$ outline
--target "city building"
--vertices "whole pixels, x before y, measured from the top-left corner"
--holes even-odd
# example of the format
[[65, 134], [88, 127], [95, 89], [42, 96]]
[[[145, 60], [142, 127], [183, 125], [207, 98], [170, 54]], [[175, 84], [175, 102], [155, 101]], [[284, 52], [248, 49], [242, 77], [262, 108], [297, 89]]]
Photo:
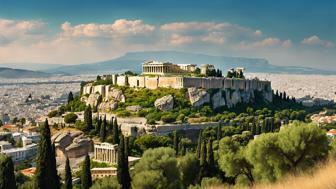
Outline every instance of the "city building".
[[143, 63], [142, 66], [142, 70], [143, 70], [142, 74], [152, 74], [157, 75], [182, 74], [189, 73], [193, 72], [196, 68], [196, 65], [192, 64], [175, 64], [168, 62], [148, 61], [150, 62]]
[[103, 143], [99, 144], [95, 144], [94, 147], [94, 159], [98, 161], [105, 162], [113, 164], [116, 164], [117, 162], [117, 150], [118, 146], [116, 143], [115, 145], [108, 143]]
[[115, 167], [104, 167], [102, 168], [92, 168], [91, 171], [91, 175], [93, 179], [95, 179], [111, 176], [116, 176], [117, 174], [117, 168]]
[[33, 157], [37, 154], [38, 146], [37, 144], [31, 144], [21, 148], [12, 148], [4, 150], [1, 153], [5, 154], [10, 157], [11, 157], [14, 162], [23, 161], [21, 160], [26, 160]]
[[201, 74], [206, 75], [207, 75], [207, 72], [208, 74], [210, 70], [211, 71], [215, 70], [215, 69], [214, 65], [208, 64], [204, 64], [200, 66], [201, 68], [200, 67], [201, 71]]
[[7, 150], [13, 148], [12, 144], [6, 141], [0, 141], [0, 152], [4, 151], [2, 150]]

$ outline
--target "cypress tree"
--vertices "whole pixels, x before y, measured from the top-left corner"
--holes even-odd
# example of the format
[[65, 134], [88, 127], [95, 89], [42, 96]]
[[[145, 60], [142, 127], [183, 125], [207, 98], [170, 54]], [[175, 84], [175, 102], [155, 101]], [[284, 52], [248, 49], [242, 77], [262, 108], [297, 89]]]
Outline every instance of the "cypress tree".
[[36, 186], [38, 189], [42, 189], [46, 188], [51, 189], [58, 189], [60, 188], [59, 179], [57, 175], [55, 156], [55, 152], [54, 149], [51, 144], [51, 137], [50, 130], [47, 118], [44, 124], [42, 125], [40, 129], [41, 133], [41, 137], [39, 142], [39, 146], [37, 159], [36, 178]]
[[14, 171], [14, 166], [11, 158], [5, 155], [1, 154], [0, 155], [0, 188], [3, 189], [15, 189], [17, 188], [16, 183]]
[[118, 127], [117, 118], [114, 118], [113, 131], [113, 144], [118, 144], [119, 142], [119, 134]]
[[129, 138], [127, 137], [125, 138], [124, 139], [125, 145], [124, 154], [124, 158], [125, 162], [124, 166], [125, 172], [125, 184], [124, 188], [127, 189], [129, 189], [131, 185], [131, 179], [129, 171], [128, 157], [129, 151]]
[[174, 147], [175, 153], [177, 156], [179, 154], [178, 143], [179, 145], [179, 140], [177, 135], [177, 131], [175, 130], [174, 129], [173, 135], [173, 139], [174, 145], [173, 143]]
[[61, 185], [57, 171], [56, 159], [55, 146], [56, 145], [52, 144], [51, 149], [51, 157], [50, 155], [51, 161], [51, 172], [53, 178], [55, 178], [51, 181], [53, 181], [53, 185], [57, 188], [60, 188]]
[[199, 137], [198, 138], [198, 142], [196, 152], [197, 157], [200, 159], [201, 151], [202, 139], [203, 141], [202, 136], [202, 130], [200, 130]]
[[65, 187], [63, 188], [67, 189], [71, 189], [73, 188], [72, 183], [72, 176], [70, 164], [68, 156], [66, 159], [65, 172]]
[[125, 169], [125, 149], [124, 138], [122, 135], [120, 138], [120, 142], [118, 146], [118, 157], [117, 164], [118, 162], [117, 169], [117, 178], [118, 182], [122, 187], [124, 189], [126, 188], [125, 180], [126, 182], [125, 174], [126, 176]]
[[107, 130], [108, 135], [112, 135], [113, 134], [114, 122], [114, 117], [112, 117], [111, 120], [108, 125]]
[[186, 153], [186, 149], [185, 142], [184, 144], [181, 140], [179, 143], [179, 152], [181, 156], [184, 156]]
[[[212, 145], [212, 141], [211, 138], [208, 142], [207, 151], [207, 167], [208, 165], [207, 169], [209, 174], [213, 173], [215, 170], [215, 163], [213, 149]], [[214, 175], [210, 175], [208, 176], [212, 176]]]
[[217, 127], [217, 130], [216, 137], [218, 141], [222, 138], [222, 132], [221, 121], [220, 121]]
[[85, 158], [84, 163], [82, 167], [81, 179], [82, 189], [89, 189], [92, 185], [92, 180], [90, 166], [90, 158], [88, 154], [87, 154]]
[[97, 117], [97, 121], [96, 124], [97, 122], [96, 128], [96, 132], [99, 133], [100, 131], [101, 126], [102, 122], [102, 120], [100, 116], [98, 119]]
[[257, 130], [255, 123], [252, 123], [251, 133], [254, 135], [256, 135], [256, 131], [257, 133], [256, 128]]
[[106, 138], [106, 118], [105, 116], [104, 120], [101, 125], [100, 130], [100, 140], [101, 142], [105, 142]]
[[199, 177], [199, 181], [201, 181], [204, 176], [205, 178], [208, 174], [207, 173], [208, 164], [207, 166], [207, 152], [206, 141], [204, 140], [203, 139], [201, 147], [200, 160], [200, 168]]
[[85, 127], [86, 125], [85, 131], [89, 132], [92, 128], [92, 110], [90, 105], [85, 109], [84, 113], [84, 117]]
[[68, 104], [72, 101], [74, 100], [73, 95], [74, 94], [70, 91], [68, 95], [68, 102], [67, 100]]

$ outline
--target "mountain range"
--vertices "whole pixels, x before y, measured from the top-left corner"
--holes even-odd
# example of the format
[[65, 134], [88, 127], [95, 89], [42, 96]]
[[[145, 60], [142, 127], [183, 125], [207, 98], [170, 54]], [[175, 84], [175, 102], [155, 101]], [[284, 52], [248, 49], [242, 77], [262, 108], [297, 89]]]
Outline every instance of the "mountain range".
[[16, 69], [4, 67], [0, 67], [0, 78], [14, 79], [23, 78], [34, 78], [47, 77], [52, 75], [52, 74], [44, 72], [38, 71], [34, 71], [22, 69]]
[[[212, 64], [216, 67], [224, 71], [231, 68], [242, 67], [246, 68], [246, 72], [265, 73], [279, 73], [302, 74], [336, 74], [336, 71], [331, 71], [305, 67], [289, 66], [279, 66], [270, 64], [267, 59], [257, 58], [245, 58], [239, 57], [217, 56], [184, 52], [172, 51], [146, 51], [142, 52], [130, 52], [120, 57], [113, 59], [104, 61], [85, 64], [69, 65], [60, 65], [54, 64], [49, 67], [45, 64], [27, 64], [28, 68], [38, 71], [37, 74], [38, 75], [63, 74], [77, 75], [78, 74], [102, 74], [123, 72], [129, 70], [140, 73], [141, 71], [141, 64], [147, 61], [151, 60], [166, 61], [178, 64], [195, 64], [199, 65], [204, 64]], [[25, 64], [20, 64], [21, 68]], [[30, 75], [28, 71], [27, 73], [28, 77]]]

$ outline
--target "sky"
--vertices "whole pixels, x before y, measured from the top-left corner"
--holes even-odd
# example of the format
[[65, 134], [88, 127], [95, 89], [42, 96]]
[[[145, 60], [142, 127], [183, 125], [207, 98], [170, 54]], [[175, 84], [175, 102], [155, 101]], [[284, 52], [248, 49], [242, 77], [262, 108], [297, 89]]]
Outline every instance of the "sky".
[[275, 65], [294, 66], [302, 66], [336, 70], [336, 0], [284, 0], [280, 1], [260, 0], [192, 0], [188, 1], [176, 0], [126, 0], [120, 1], [108, 0], [87, 1], [89, 0], [0, 0], [0, 63], [39, 63], [62, 64], [75, 64], [95, 62], [115, 58], [121, 56], [126, 52], [141, 51], [170, 50], [228, 56], [265, 58]]

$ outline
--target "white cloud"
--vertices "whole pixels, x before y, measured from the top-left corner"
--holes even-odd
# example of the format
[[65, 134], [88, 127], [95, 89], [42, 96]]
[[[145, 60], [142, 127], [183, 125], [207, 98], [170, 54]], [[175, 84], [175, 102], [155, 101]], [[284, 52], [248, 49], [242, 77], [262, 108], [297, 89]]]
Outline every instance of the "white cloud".
[[141, 20], [132, 20], [120, 19], [110, 24], [97, 24], [93, 23], [87, 24], [82, 24], [73, 26], [68, 22], [63, 23], [61, 27], [63, 31], [61, 35], [67, 37], [109, 37], [107, 38], [122, 37], [143, 34], [147, 34], [152, 32], [155, 30], [155, 26], [146, 24]]
[[172, 34], [174, 35], [170, 36], [169, 43], [173, 45], [179, 45], [191, 43], [193, 40], [191, 36], [185, 36], [177, 34]]
[[240, 42], [239, 47], [239, 49], [243, 49], [245, 50], [250, 49], [248, 50], [255, 49], [267, 48], [276, 47], [281, 47], [288, 48], [292, 47], [292, 43], [291, 40], [287, 39], [289, 40], [281, 41], [280, 39], [272, 37], [268, 38], [266, 38], [260, 41], [248, 42], [244, 41]]
[[305, 45], [313, 45], [311, 46], [317, 45], [321, 45], [327, 47], [334, 47], [334, 44], [330, 41], [322, 40], [316, 35], [314, 35], [303, 39], [301, 43]]
[[0, 45], [3, 44], [7, 44], [12, 43], [16, 41], [26, 42], [30, 42], [36, 40], [38, 40], [38, 38], [42, 37], [44, 32], [46, 32], [45, 29], [45, 25], [46, 24], [41, 21], [37, 20], [21, 20], [17, 21], [15, 20], [1, 19], [0, 17]]

